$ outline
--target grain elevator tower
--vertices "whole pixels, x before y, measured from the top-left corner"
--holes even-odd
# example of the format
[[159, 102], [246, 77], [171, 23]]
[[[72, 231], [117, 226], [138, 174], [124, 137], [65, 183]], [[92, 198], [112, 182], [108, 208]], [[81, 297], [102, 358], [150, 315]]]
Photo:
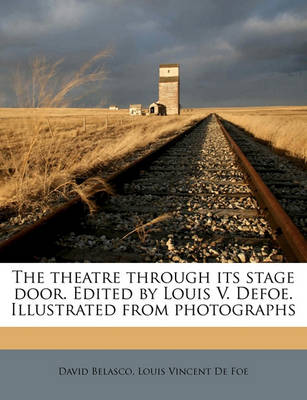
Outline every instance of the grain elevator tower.
[[161, 64], [159, 68], [159, 103], [165, 105], [167, 115], [171, 115], [180, 114], [180, 77], [179, 73], [180, 71], [179, 64]]

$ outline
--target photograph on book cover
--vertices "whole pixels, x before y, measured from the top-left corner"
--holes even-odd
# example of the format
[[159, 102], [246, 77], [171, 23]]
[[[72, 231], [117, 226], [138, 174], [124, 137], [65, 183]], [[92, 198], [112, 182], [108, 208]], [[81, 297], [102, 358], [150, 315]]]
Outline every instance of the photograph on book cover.
[[28, 0], [0, 1], [0, 264], [0, 386], [5, 398], [44, 399], [98, 397], [135, 399], [161, 397], [181, 399], [191, 396], [214, 399], [277, 398], [303, 399], [307, 364], [307, 270], [306, 220], [307, 178], [307, 73], [306, 60], [307, 6], [304, 0], [232, 0], [128, 0]]

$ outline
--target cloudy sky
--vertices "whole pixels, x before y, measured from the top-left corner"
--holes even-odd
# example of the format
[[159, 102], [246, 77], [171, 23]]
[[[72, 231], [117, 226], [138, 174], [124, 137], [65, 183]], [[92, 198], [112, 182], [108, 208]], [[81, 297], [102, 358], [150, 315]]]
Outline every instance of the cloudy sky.
[[105, 60], [108, 77], [99, 91], [84, 98], [79, 106], [94, 106], [104, 100], [106, 105], [117, 104], [125, 108], [130, 103], [140, 103], [146, 105], [157, 99], [158, 65], [162, 63], [181, 63], [181, 102], [183, 107], [276, 105], [307, 105], [307, 0], [26, 0], [0, 0], [0, 106], [10, 106], [15, 104], [12, 81], [17, 65], [25, 69], [32, 57], [45, 55], [52, 61], [65, 57], [60, 73], [67, 73], [77, 69], [93, 55], [105, 48], [112, 48], [112, 56]]

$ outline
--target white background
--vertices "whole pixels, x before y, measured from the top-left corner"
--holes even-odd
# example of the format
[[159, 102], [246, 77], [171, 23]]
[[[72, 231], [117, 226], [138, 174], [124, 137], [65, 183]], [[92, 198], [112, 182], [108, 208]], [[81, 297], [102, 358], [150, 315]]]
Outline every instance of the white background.
[[[196, 327], [238, 327], [242, 326], [253, 327], [269, 326], [274, 327], [307, 327], [307, 272], [304, 264], [137, 264], [1, 264], [0, 281], [0, 326], [4, 327], [31, 326], [106, 326], [122, 326], [139, 327], [143, 326]], [[182, 305], [186, 304], [190, 307], [204, 305], [226, 303], [231, 306], [237, 304], [251, 304], [256, 307], [261, 304], [264, 308], [266, 303], [283, 305], [295, 304], [295, 316], [275, 316], [275, 313], [269, 316], [252, 316], [192, 315], [184, 316], [182, 312], [179, 316], [174, 315], [175, 305]], [[22, 309], [26, 310], [27, 304], [41, 304], [67, 303], [76, 305], [90, 303], [113, 304], [116, 308], [116, 314], [112, 316], [40, 316], [12, 316], [12, 302], [22, 304]], [[209, 271], [210, 283], [163, 283], [159, 284], [153, 283], [131, 284], [128, 279], [127, 271], [136, 272], [155, 272], [186, 273], [191, 271], [204, 274]], [[78, 271], [82, 273], [96, 271], [119, 272], [121, 277], [120, 284], [59, 283], [53, 284], [50, 271], [69, 272]], [[129, 300], [74, 300], [74, 286], [80, 286], [93, 289], [106, 288], [130, 288], [135, 296]], [[255, 299], [237, 300], [237, 286], [244, 286], [257, 291], [261, 288], [269, 290], [273, 288], [288, 288], [290, 299], [286, 300]], [[15, 300], [15, 291], [16, 287], [26, 289], [61, 288], [61, 294], [67, 296], [66, 300], [55, 299], [37, 300]], [[273, 275], [277, 272], [294, 272], [294, 283], [253, 283], [245, 284], [246, 273], [259, 271]], [[193, 288], [198, 288], [202, 291], [206, 288], [210, 288], [210, 299], [192, 300], [181, 299], [163, 300], [165, 286], [170, 294], [174, 288], [179, 295], [181, 289], [187, 288], [190, 292]], [[169, 315], [157, 316], [133, 315], [128, 311], [127, 316], [122, 315], [123, 304], [128, 303], [137, 305], [140, 311], [146, 303], [145, 312], [159, 305], [162, 309], [164, 304], [168, 305]], [[21, 270], [28, 273], [43, 271], [45, 283], [15, 283], [16, 274], [11, 270]], [[240, 275], [241, 281], [235, 284], [230, 276], [230, 283], [217, 283], [218, 272], [235, 272]], [[154, 299], [140, 300], [139, 295], [140, 288], [159, 289]], [[215, 286], [220, 286], [223, 292], [225, 287], [229, 286], [227, 294], [229, 298], [222, 300]], [[201, 306], [199, 310], [204, 311], [206, 306]], [[273, 289], [271, 293], [275, 295], [277, 290]], [[228, 308], [223, 306], [224, 312]]]

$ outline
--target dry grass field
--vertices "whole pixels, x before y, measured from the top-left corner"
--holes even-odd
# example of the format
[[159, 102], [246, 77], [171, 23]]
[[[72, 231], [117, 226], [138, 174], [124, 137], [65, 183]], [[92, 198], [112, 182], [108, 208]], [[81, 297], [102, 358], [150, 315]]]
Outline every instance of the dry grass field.
[[307, 106], [295, 106], [291, 107], [256, 107], [246, 108], [220, 109], [214, 110], [224, 118], [242, 127], [247, 131], [251, 133], [256, 137], [270, 143], [274, 148], [285, 151], [290, 155], [303, 160], [307, 163]]
[[[20, 215], [31, 210], [39, 210], [45, 212], [56, 202], [71, 197], [81, 189], [75, 183], [75, 178], [98, 165], [105, 165], [118, 160], [139, 149], [185, 129], [211, 112], [216, 112], [224, 118], [244, 128], [258, 138], [268, 141], [275, 147], [307, 161], [307, 107], [254, 107], [256, 108], [204, 109], [184, 109], [182, 115], [162, 117], [146, 116], [129, 116], [128, 110], [110, 111], [106, 109], [50, 108], [0, 108], [0, 210], [6, 207], [15, 208]], [[84, 187], [85, 193], [89, 187]]]
[[75, 184], [75, 177], [94, 167], [121, 159], [128, 154], [160, 139], [186, 129], [198, 120], [205, 116], [206, 112], [195, 112], [180, 116], [155, 117], [151, 116], [129, 116], [127, 110], [111, 111], [104, 109], [46, 108], [16, 108], [14, 109], [0, 109], [0, 208], [15, 207], [21, 215], [24, 211], [35, 210], [46, 211], [54, 201], [71, 197], [76, 192], [81, 191]]

